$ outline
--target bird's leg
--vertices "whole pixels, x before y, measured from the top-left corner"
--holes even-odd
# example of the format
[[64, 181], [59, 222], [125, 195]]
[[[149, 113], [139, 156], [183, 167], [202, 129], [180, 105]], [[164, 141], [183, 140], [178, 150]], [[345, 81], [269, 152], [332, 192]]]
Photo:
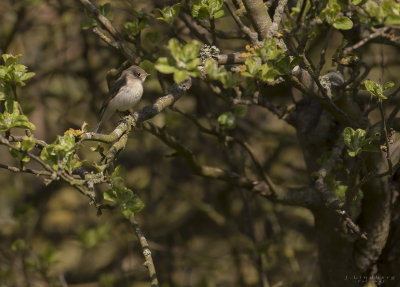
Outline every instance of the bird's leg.
[[119, 114], [120, 120], [119, 119], [118, 124], [123, 123], [121, 122], [127, 123], [126, 115], [127, 117], [127, 114], [128, 116], [127, 111], [121, 111], [117, 110], [118, 116]]
[[120, 119], [118, 123], [118, 124], [124, 122], [122, 123], [127, 123], [127, 116], [131, 115], [132, 117], [133, 113], [133, 112], [128, 111], [130, 110], [122, 111], [117, 110], [118, 114], [120, 118]]
[[120, 118], [121, 121], [124, 117], [125, 117], [131, 114], [132, 113], [128, 110], [124, 111], [121, 111], [117, 110], [118, 114]]

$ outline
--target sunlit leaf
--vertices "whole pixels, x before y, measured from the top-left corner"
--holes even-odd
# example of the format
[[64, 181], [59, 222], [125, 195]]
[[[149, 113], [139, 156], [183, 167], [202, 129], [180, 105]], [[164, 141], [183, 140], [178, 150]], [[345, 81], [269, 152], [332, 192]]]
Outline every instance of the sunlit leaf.
[[168, 6], [162, 9], [158, 9], [162, 15], [162, 17], [158, 17], [157, 19], [161, 20], [169, 24], [170, 26], [174, 21], [177, 16], [178, 16], [180, 9], [181, 3], [178, 3], [172, 6]]
[[174, 80], [176, 83], [180, 83], [187, 79], [189, 76], [188, 72], [184, 70], [175, 69], [174, 74]]
[[169, 74], [174, 73], [175, 69], [175, 63], [172, 59], [164, 57], [160, 57], [155, 65], [155, 68], [160, 72], [165, 74]]
[[222, 129], [234, 129], [236, 126], [236, 119], [232, 112], [227, 112], [220, 115], [217, 120], [221, 126]]
[[352, 28], [353, 27], [353, 23], [348, 17], [340, 16], [336, 18], [335, 17], [333, 24], [333, 26], [337, 29], [344, 30], [348, 30]]

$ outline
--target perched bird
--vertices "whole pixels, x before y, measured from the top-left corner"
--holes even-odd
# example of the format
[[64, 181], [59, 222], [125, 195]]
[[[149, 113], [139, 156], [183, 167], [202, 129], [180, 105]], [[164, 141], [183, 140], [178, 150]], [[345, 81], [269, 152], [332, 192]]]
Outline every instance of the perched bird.
[[143, 92], [143, 83], [150, 74], [146, 73], [140, 66], [133, 65], [128, 68], [122, 72], [121, 76], [113, 83], [109, 92], [108, 96], [104, 102], [100, 110], [100, 121], [96, 130], [96, 133], [100, 133], [102, 129], [105, 122], [109, 120], [112, 115], [117, 111], [125, 111], [135, 106], [140, 100], [142, 96]]

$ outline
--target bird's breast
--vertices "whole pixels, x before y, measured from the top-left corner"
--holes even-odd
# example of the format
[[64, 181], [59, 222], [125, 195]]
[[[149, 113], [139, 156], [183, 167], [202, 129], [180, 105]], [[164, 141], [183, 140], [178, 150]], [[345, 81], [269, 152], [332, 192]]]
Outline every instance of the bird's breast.
[[135, 106], [140, 100], [142, 96], [143, 92], [143, 87], [141, 83], [134, 83], [136, 82], [130, 83], [128, 82], [126, 86], [121, 87], [116, 96], [112, 99], [110, 103], [112, 106], [114, 110], [124, 111], [129, 109]]

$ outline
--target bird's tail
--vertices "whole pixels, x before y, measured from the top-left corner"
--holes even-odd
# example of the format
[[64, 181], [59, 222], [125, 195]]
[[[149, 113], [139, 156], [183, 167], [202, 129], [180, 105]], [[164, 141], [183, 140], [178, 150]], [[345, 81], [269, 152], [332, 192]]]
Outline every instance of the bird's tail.
[[103, 119], [101, 119], [99, 123], [95, 132], [96, 133], [100, 133], [102, 131], [103, 125]]
[[113, 111], [109, 109], [106, 108], [101, 114], [100, 119], [100, 121], [96, 130], [96, 133], [100, 133], [102, 130], [103, 126], [111, 117], [113, 113]]

